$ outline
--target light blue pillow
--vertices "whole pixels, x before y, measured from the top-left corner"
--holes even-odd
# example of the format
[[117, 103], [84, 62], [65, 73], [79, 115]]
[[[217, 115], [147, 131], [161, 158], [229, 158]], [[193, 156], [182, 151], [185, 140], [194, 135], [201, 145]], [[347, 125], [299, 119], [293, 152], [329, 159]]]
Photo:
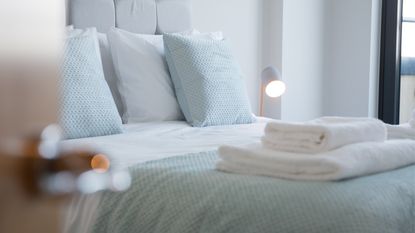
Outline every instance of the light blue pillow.
[[96, 29], [91, 29], [82, 30], [74, 30], [70, 32], [66, 41], [66, 46], [64, 54], [62, 70], [61, 87], [60, 123], [63, 129], [65, 138], [69, 139], [108, 135], [122, 133], [122, 123], [113, 98], [104, 77], [99, 48]]
[[166, 58], [174, 85], [178, 101], [187, 121], [193, 126], [200, 127], [219, 125], [244, 124], [251, 123], [254, 121], [242, 76], [239, 67], [234, 58], [227, 40], [217, 40], [172, 34], [165, 34], [164, 41]]

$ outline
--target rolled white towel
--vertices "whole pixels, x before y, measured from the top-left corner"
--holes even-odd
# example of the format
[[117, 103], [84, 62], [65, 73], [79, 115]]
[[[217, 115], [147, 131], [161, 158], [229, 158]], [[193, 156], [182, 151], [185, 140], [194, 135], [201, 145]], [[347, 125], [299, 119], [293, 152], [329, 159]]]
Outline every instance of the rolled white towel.
[[265, 148], [259, 143], [247, 145], [239, 147], [229, 146], [223, 146], [219, 148], [219, 155], [222, 160], [217, 163], [216, 168], [222, 171], [250, 175], [258, 175], [297, 180], [319, 180], [323, 181], [338, 180], [366, 175], [391, 170], [405, 166], [415, 164], [415, 142], [411, 140], [394, 140], [383, 142], [367, 142], [354, 144], [342, 147], [338, 149], [313, 156], [302, 154], [276, 151]]
[[387, 134], [388, 140], [403, 139], [408, 139], [415, 140], [415, 128], [412, 128], [409, 124], [395, 125], [386, 124], [387, 130]]
[[265, 129], [265, 134], [262, 138], [262, 142], [265, 147], [272, 149], [290, 152], [307, 153], [317, 153], [331, 150], [349, 144], [370, 141], [376, 141], [381, 142], [386, 140], [387, 133], [386, 128], [383, 122], [377, 119], [363, 118], [324, 117], [315, 120], [303, 123], [292, 123], [277, 121], [268, 123]]

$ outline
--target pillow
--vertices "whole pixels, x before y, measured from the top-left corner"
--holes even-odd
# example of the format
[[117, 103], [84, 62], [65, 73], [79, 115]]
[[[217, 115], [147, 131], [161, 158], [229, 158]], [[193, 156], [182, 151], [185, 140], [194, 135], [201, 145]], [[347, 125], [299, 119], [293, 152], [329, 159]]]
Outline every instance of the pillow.
[[107, 135], [121, 133], [122, 124], [109, 88], [104, 78], [99, 49], [96, 30], [91, 28], [84, 30], [74, 30], [70, 32], [66, 41], [66, 46], [63, 60], [61, 86], [60, 123], [64, 132], [65, 138], [69, 139]]
[[107, 37], [107, 35], [103, 33], [98, 33], [98, 38], [99, 44], [102, 63], [104, 75], [110, 89], [116, 105], [119, 113], [121, 116], [123, 113], [124, 109], [121, 98], [118, 88], [118, 79], [115, 72], [109, 44]]
[[[112, 56], [110, 64], [114, 64], [115, 72], [119, 78], [117, 84], [118, 90], [113, 92], [113, 96], [120, 96], [120, 104], [122, 110], [123, 122], [130, 123], [153, 121], [184, 120], [175, 95], [173, 86], [164, 54], [164, 45], [162, 35], [135, 34], [121, 29], [112, 28], [108, 34]], [[178, 33], [184, 35], [192, 35], [203, 38], [222, 39], [223, 37], [221, 32], [205, 33], [201, 33], [195, 30], [190, 30], [184, 32]], [[105, 64], [104, 69], [105, 76], [111, 77], [111, 70], [106, 71]], [[111, 82], [107, 79], [111, 88], [115, 82]], [[108, 59], [102, 56], [103, 62]], [[105, 51], [101, 46], [101, 52]]]
[[180, 108], [177, 102], [167, 65], [164, 58], [163, 40], [161, 35], [144, 35], [131, 33], [120, 29], [112, 28], [107, 35], [109, 42], [115, 70], [119, 80], [118, 88], [124, 108], [122, 116], [124, 122], [129, 123], [152, 121], [170, 121], [183, 119]]
[[[119, 113], [121, 115], [123, 111], [123, 106], [121, 100], [120, 95], [117, 88], [117, 78], [115, 73], [112, 59], [109, 45], [108, 40], [106, 34], [97, 32], [97, 35], [99, 43], [101, 59], [103, 68], [104, 76], [110, 89], [116, 105]], [[82, 29], [75, 29], [72, 24], [68, 26], [66, 26], [66, 30], [67, 34], [71, 33], [82, 32]]]
[[165, 49], [167, 62], [169, 67], [179, 103], [187, 121], [193, 126], [198, 127], [203, 127], [208, 126], [252, 123], [254, 120], [250, 107], [245, 87], [240, 70], [231, 52], [228, 40], [216, 40], [172, 34], [165, 34], [164, 39]]
[[69, 33], [70, 33], [71, 30], [74, 30], [74, 26], [72, 25], [67, 25], [65, 28], [66, 32]]

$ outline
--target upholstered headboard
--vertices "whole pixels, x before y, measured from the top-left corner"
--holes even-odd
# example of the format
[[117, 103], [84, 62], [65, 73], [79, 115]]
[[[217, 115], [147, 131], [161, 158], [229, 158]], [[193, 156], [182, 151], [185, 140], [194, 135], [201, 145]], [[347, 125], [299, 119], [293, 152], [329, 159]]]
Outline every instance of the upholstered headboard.
[[191, 23], [191, 11], [190, 0], [68, 0], [68, 24], [72, 24], [75, 28], [96, 27], [99, 32], [105, 32], [113, 26], [127, 30], [134, 33], [155, 34], [184, 31], [192, 28]]

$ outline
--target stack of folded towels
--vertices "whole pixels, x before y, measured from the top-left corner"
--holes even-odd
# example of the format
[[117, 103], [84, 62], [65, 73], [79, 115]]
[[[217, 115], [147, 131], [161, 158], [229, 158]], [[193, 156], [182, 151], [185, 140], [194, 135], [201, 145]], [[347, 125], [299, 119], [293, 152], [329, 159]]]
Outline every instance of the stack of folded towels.
[[[278, 121], [270, 122], [265, 126], [265, 133], [260, 143], [251, 144], [242, 146], [220, 146], [219, 155], [221, 159], [217, 164], [217, 169], [223, 171], [251, 175], [259, 175], [298, 180], [338, 180], [386, 171], [410, 165], [415, 163], [415, 141], [404, 139], [387, 140], [389, 127], [378, 119], [358, 118], [325, 117], [303, 123], [291, 123]], [[397, 135], [402, 136], [401, 128], [395, 130]]]
[[412, 115], [411, 119], [408, 123], [399, 125], [392, 125], [386, 124], [388, 134], [388, 138], [389, 140], [394, 139], [410, 139], [415, 140], [415, 108], [412, 113]]

